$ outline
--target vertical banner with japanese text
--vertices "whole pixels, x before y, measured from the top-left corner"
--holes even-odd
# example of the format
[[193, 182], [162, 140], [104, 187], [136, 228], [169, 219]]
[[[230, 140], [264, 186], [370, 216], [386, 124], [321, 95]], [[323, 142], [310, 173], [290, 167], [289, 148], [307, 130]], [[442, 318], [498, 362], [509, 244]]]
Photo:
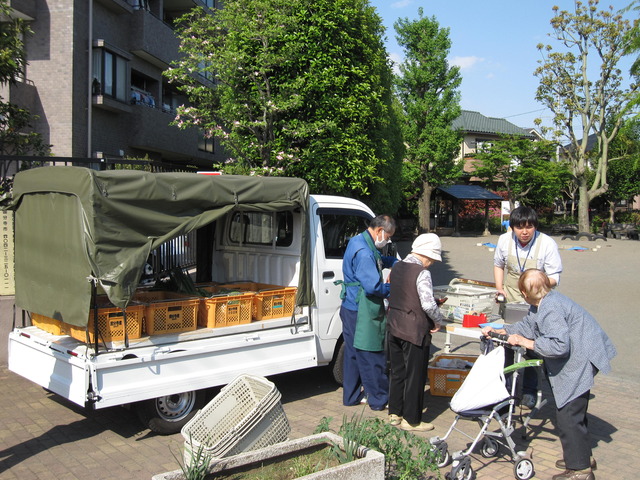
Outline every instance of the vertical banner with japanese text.
[[1, 223], [2, 243], [2, 273], [0, 283], [0, 295], [15, 295], [14, 266], [14, 220], [12, 211], [0, 210], [2, 219]]

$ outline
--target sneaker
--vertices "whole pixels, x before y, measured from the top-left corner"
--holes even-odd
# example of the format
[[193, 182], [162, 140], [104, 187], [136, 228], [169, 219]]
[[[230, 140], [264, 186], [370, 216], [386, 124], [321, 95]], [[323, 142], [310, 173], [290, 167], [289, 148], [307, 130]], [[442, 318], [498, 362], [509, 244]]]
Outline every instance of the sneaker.
[[388, 420], [390, 425], [395, 426], [399, 426], [403, 419], [402, 417], [395, 414], [390, 414]]
[[593, 473], [591, 468], [581, 470], [572, 470], [568, 469], [561, 473], [553, 476], [551, 480], [595, 480], [595, 477]]
[[536, 396], [527, 393], [522, 396], [521, 405], [525, 408], [532, 409], [536, 406], [537, 400]]
[[366, 394], [365, 397], [364, 395], [360, 401], [361, 406], [362, 405], [366, 405], [368, 402]]
[[409, 423], [404, 419], [402, 419], [399, 425], [399, 428], [406, 431], [413, 431], [424, 432], [433, 430], [435, 428], [433, 424], [424, 422], [420, 422], [419, 424], [413, 425]]
[[[556, 461], [555, 465], [557, 469], [566, 470], [566, 465], [563, 459]], [[597, 463], [594, 457], [591, 457], [590, 462], [590, 466], [592, 470], [596, 470], [597, 468]]]

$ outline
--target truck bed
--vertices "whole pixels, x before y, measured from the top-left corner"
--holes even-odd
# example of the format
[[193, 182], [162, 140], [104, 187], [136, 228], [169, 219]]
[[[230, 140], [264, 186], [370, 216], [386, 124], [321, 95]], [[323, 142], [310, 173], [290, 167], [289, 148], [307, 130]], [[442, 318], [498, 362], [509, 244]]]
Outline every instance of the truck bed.
[[111, 342], [109, 350], [100, 350], [96, 356], [93, 348], [68, 336], [55, 336], [35, 327], [17, 328], [9, 334], [9, 369], [79, 405], [101, 408], [130, 403], [169, 394], [202, 389], [226, 384], [242, 373], [250, 373], [264, 376], [318, 365], [314, 336], [305, 317], [301, 317], [295, 327], [289, 318], [273, 319], [244, 325], [216, 328], [200, 328], [195, 331], [146, 337], [130, 341], [128, 349], [123, 342]]

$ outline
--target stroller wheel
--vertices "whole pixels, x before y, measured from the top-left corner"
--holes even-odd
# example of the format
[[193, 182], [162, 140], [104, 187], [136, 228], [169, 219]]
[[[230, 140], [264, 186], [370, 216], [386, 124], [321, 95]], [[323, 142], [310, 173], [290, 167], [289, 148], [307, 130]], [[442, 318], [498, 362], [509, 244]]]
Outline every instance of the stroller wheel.
[[451, 461], [451, 456], [448, 450], [448, 446], [446, 442], [440, 442], [434, 446], [434, 453], [437, 467], [440, 468], [446, 467]]
[[485, 437], [481, 446], [481, 453], [483, 457], [487, 458], [491, 458], [496, 456], [498, 452], [499, 448], [498, 442], [489, 437]]
[[473, 480], [477, 477], [471, 465], [471, 457], [466, 456], [458, 461], [454, 461], [452, 469], [449, 476], [450, 480]]
[[528, 480], [532, 478], [535, 474], [533, 462], [528, 458], [523, 458], [515, 463], [514, 468], [514, 475], [516, 479], [521, 480]]

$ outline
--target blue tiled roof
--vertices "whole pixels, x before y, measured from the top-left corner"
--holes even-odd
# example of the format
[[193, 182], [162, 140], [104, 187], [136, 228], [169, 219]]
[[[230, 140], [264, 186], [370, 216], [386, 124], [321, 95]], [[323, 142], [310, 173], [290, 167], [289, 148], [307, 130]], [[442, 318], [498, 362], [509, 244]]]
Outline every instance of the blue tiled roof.
[[534, 138], [534, 136], [527, 130], [517, 126], [504, 119], [492, 117], [487, 117], [475, 111], [462, 110], [461, 115], [452, 123], [452, 127], [468, 133], [477, 133], [511, 135], [521, 136], [527, 138]]
[[463, 200], [503, 200], [501, 197], [478, 185], [452, 185], [454, 186], [442, 187], [437, 187], [437, 189], [452, 197]]

